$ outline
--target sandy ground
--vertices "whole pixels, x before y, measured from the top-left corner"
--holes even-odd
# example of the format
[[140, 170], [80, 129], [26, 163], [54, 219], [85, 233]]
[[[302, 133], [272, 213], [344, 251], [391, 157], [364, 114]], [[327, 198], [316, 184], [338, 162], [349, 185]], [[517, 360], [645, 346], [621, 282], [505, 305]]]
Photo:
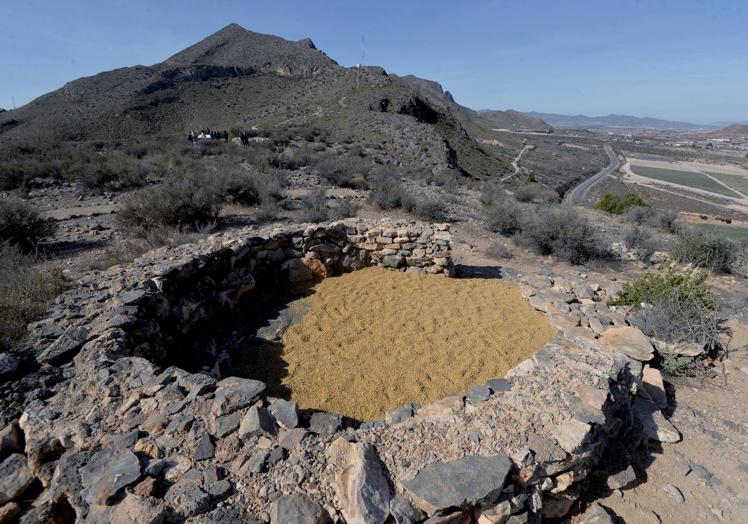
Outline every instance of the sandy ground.
[[334, 411], [362, 421], [381, 418], [386, 410], [411, 402], [424, 403], [458, 390], [463, 392], [488, 379], [500, 377], [551, 339], [555, 333], [541, 313], [535, 311], [521, 296], [517, 287], [497, 279], [457, 279], [401, 273], [377, 268], [372, 268], [326, 279], [313, 288], [314, 293], [307, 299], [309, 310], [300, 323], [289, 327], [283, 337], [281, 357], [287, 364], [287, 374], [282, 381], [301, 408]]

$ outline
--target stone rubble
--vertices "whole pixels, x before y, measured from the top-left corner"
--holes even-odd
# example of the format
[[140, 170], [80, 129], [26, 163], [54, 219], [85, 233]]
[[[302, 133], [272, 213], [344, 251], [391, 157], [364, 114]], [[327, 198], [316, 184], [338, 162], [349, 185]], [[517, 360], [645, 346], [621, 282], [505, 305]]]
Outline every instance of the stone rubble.
[[[243, 378], [213, 376], [211, 372], [190, 373], [172, 365], [181, 355], [205, 349], [189, 345], [196, 332], [229, 316], [262, 282], [300, 281], [376, 265], [431, 274], [452, 275], [450, 234], [446, 225], [402, 224], [369, 225], [356, 220], [257, 235], [253, 232], [230, 237], [215, 235], [204, 243], [152, 251], [126, 267], [114, 267], [60, 297], [46, 318], [32, 325], [26, 344], [30, 374], [5, 383], [0, 436], [0, 515], [24, 512], [26, 521], [72, 518], [100, 522], [255, 522], [290, 523], [527, 522], [538, 517], [564, 518], [579, 498], [578, 484], [593, 470], [608, 445], [622, 434], [673, 443], [681, 436], [660, 411], [659, 383], [651, 367], [641, 365], [654, 355], [652, 343], [638, 330], [626, 324], [626, 312], [598, 300], [612, 290], [573, 280], [532, 274], [519, 278], [523, 295], [557, 327], [557, 338], [502, 377], [421, 406], [410, 404], [382, 414], [382, 420], [353, 425], [332, 412], [301, 417], [294, 402], [269, 397], [262, 382]], [[606, 522], [604, 508], [591, 506], [577, 522]], [[20, 506], [23, 493], [36, 483], [42, 492], [31, 506]], [[646, 389], [647, 398], [635, 394]]]

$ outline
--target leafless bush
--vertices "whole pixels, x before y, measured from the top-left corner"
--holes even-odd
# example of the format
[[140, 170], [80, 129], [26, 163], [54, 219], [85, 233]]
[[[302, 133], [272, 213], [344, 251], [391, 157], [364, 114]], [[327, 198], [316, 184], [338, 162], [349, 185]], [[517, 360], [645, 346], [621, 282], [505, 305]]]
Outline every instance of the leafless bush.
[[355, 217], [359, 210], [360, 206], [350, 199], [342, 199], [332, 208], [331, 213], [332, 217], [336, 220], [347, 218]]
[[511, 259], [513, 256], [510, 250], [505, 246], [501, 243], [497, 241], [492, 241], [486, 250], [486, 253], [489, 257], [499, 259]]
[[688, 263], [715, 273], [735, 274], [742, 275], [746, 273], [746, 256], [744, 250], [736, 243], [730, 240], [697, 230], [693, 228], [683, 228], [677, 231], [675, 239], [671, 244], [671, 253], [676, 260], [684, 263]]
[[694, 342], [705, 347], [710, 347], [714, 346], [719, 330], [719, 324], [714, 310], [703, 306], [702, 302], [698, 298], [673, 290], [659, 294], [652, 302], [634, 312], [632, 322], [646, 334], [655, 338], [676, 344]]
[[592, 226], [587, 219], [572, 208], [555, 206], [540, 208], [523, 219], [521, 230], [516, 233], [513, 238], [519, 244], [530, 248], [540, 255], [551, 255], [574, 264], [582, 264], [592, 259], [609, 257], [610, 253], [604, 248], [596, 230]]
[[301, 216], [303, 221], [308, 222], [323, 222], [328, 220], [330, 214], [327, 205], [327, 201], [326, 190], [321, 188], [313, 191], [303, 199], [303, 207]]
[[417, 200], [414, 207], [411, 212], [421, 219], [429, 221], [441, 221], [445, 220], [447, 216], [446, 205], [444, 201], [437, 195], [430, 195]]
[[183, 177], [137, 191], [125, 200], [118, 214], [118, 218], [123, 227], [138, 232], [146, 232], [167, 226], [171, 227], [196, 229], [216, 221], [222, 204], [222, 196], [216, 187], [205, 183], [205, 179], [194, 177]]
[[520, 229], [521, 225], [522, 211], [521, 207], [511, 200], [504, 197], [494, 197], [490, 203], [485, 207], [484, 214], [487, 226], [489, 230], [505, 235], [511, 235]]
[[390, 178], [380, 177], [374, 181], [372, 189], [369, 196], [369, 200], [377, 207], [384, 210], [400, 207], [402, 203], [402, 184], [399, 179], [392, 177]]
[[16, 246], [23, 251], [28, 252], [33, 251], [41, 240], [52, 234], [55, 228], [54, 223], [42, 218], [34, 208], [24, 201], [16, 199], [0, 199], [0, 243], [5, 242]]
[[529, 183], [517, 188], [514, 192], [514, 196], [517, 201], [522, 202], [544, 203], [547, 204], [554, 203], [559, 201], [559, 196], [556, 191], [548, 187], [538, 183]]
[[54, 268], [41, 266], [39, 260], [33, 256], [24, 253], [17, 247], [6, 242], [0, 244], [0, 345], [6, 345], [25, 333], [27, 324], [42, 315], [49, 308], [51, 300], [64, 290], [66, 282], [60, 271]]
[[139, 238], [137, 239], [127, 239], [119, 241], [110, 247], [98, 252], [93, 256], [88, 264], [89, 268], [95, 270], [105, 270], [113, 266], [130, 262], [153, 247], [145, 239]]
[[676, 227], [677, 213], [670, 211], [657, 211], [650, 207], [634, 206], [626, 209], [625, 214], [627, 220], [638, 226], [645, 225], [658, 228], [672, 233], [676, 231]]

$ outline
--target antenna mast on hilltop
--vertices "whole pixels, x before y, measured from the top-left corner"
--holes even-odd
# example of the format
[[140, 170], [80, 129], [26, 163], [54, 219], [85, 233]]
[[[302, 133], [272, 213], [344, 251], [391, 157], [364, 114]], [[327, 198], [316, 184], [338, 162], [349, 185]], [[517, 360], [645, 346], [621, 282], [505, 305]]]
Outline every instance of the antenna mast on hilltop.
[[16, 106], [16, 104], [15, 100], [13, 96], [11, 96], [11, 99], [14, 111], [17, 107]]
[[365, 63], [365, 37], [362, 33], [361, 42], [361, 61], [360, 66], [363, 67]]

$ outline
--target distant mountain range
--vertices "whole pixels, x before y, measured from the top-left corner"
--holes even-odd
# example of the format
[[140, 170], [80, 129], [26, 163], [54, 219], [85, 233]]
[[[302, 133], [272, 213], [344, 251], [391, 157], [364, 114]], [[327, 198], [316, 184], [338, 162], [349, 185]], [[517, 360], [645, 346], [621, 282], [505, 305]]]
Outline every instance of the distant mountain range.
[[532, 117], [539, 118], [558, 128], [581, 128], [604, 129], [647, 129], [663, 131], [671, 130], [676, 131], [693, 131], [718, 128], [718, 125], [700, 124], [665, 120], [647, 117], [638, 117], [627, 115], [610, 114], [605, 116], [592, 117], [583, 115], [565, 115], [549, 113], [525, 112], [524, 114]]

